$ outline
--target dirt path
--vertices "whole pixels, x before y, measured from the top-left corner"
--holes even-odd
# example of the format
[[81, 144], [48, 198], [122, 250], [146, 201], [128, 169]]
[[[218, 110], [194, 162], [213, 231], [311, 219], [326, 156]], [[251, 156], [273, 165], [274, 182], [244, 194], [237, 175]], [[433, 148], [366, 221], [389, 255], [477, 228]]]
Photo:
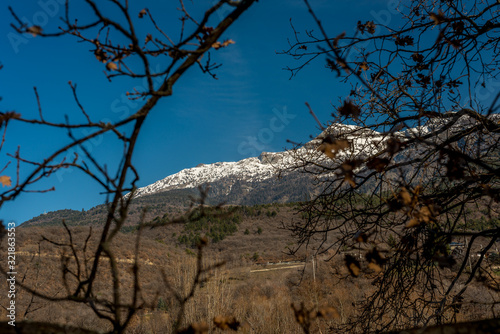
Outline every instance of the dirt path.
[[271, 268], [261, 269], [250, 270], [250, 273], [263, 272], [278, 270], [292, 269], [295, 268], [304, 267], [304, 264], [306, 263], [298, 263], [300, 264], [292, 265], [275, 267]]
[[[60, 258], [60, 255], [49, 254], [45, 253], [37, 254], [39, 253], [32, 253], [24, 251], [20, 251], [16, 252], [16, 255], [25, 256], [39, 256], [47, 258]], [[120, 263], [127, 263], [132, 264], [134, 263], [134, 259], [130, 259], [126, 258], [127, 259], [121, 259], [119, 258], [115, 260]], [[147, 265], [154, 265], [154, 263], [149, 260], [150, 259], [142, 260], [140, 258], [139, 263]], [[102, 259], [106, 260], [110, 260], [108, 258], [104, 257], [102, 257]], [[93, 260], [93, 257], [88, 260]]]

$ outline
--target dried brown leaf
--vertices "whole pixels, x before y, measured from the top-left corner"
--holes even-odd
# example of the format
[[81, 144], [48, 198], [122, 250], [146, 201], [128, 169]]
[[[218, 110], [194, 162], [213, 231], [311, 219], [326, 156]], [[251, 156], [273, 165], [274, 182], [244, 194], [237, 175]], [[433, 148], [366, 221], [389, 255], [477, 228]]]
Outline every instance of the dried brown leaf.
[[359, 276], [361, 268], [360, 265], [359, 261], [352, 256], [350, 255], [346, 255], [345, 258], [345, 263], [348, 270], [351, 275], [357, 277]]
[[422, 54], [418, 53], [413, 53], [411, 57], [412, 57], [413, 61], [418, 62], [416, 63], [420, 63], [423, 62], [424, 58], [424, 56]]
[[209, 330], [209, 325], [204, 322], [199, 322], [201, 323], [196, 323], [192, 324], [188, 327], [177, 332], [177, 333], [182, 334], [207, 334]]
[[368, 268], [376, 272], [380, 272], [382, 271], [382, 267], [379, 265], [375, 263], [371, 262], [368, 264]]
[[405, 227], [407, 228], [411, 228], [419, 226], [420, 224], [419, 220], [415, 218], [411, 218], [413, 219], [410, 219], [408, 223], [407, 223]]
[[365, 232], [361, 232], [361, 231], [357, 233], [356, 234], [354, 237], [354, 241], [357, 242], [362, 242], [366, 243], [368, 240], [368, 236]]
[[298, 324], [303, 325], [307, 321], [311, 320], [310, 319], [311, 314], [310, 313], [306, 308], [303, 302], [302, 301], [300, 308], [295, 306], [294, 302], [293, 304], [292, 302], [291, 306], [294, 312], [295, 318]]
[[366, 254], [366, 259], [369, 263], [367, 267], [377, 272], [381, 272], [383, 270], [383, 266], [387, 261], [375, 247], [371, 251]]
[[414, 43], [414, 38], [410, 36], [396, 36], [395, 44], [397, 45], [404, 46], [412, 46]]
[[344, 162], [340, 165], [340, 167], [344, 176], [344, 181], [348, 182], [352, 187], [355, 187], [356, 185], [354, 178], [354, 169], [361, 165], [361, 160], [355, 160], [348, 160]]
[[344, 59], [340, 58], [336, 58], [336, 62], [340, 67], [344, 69], [344, 71], [348, 74], [350, 73], [349, 68], [347, 64]]
[[432, 212], [431, 211], [428, 206], [423, 206], [418, 212], [418, 216], [419, 220], [425, 223], [429, 223], [433, 218]]
[[355, 186], [356, 188], [356, 183], [355, 181], [352, 173], [351, 173], [344, 175], [344, 181], [346, 181], [350, 186], [354, 188]]
[[117, 70], [118, 68], [117, 64], [113, 62], [109, 62], [106, 64], [106, 68], [110, 71]]
[[10, 176], [3, 175], [1, 176], [0, 177], [0, 182], [2, 185], [2, 187], [8, 186], [6, 187], [11, 187], [12, 185]]
[[374, 22], [372, 21], [367, 21], [366, 23], [362, 24], [361, 21], [358, 21], [358, 29], [362, 34], [366, 31], [371, 34], [374, 34], [375, 32], [376, 26]]
[[386, 158], [380, 158], [376, 157], [369, 160], [368, 161], [366, 165], [369, 169], [372, 169], [378, 171], [376, 172], [380, 172], [384, 171], [387, 166], [390, 162], [390, 160]]
[[437, 262], [438, 266], [441, 268], [451, 268], [456, 264], [456, 260], [450, 255], [446, 255], [448, 256], [435, 256], [434, 255], [433, 260]]
[[208, 35], [212, 33], [214, 29], [213, 27], [206, 26], [205, 25], [202, 29], [204, 33]]
[[461, 41], [457, 40], [458, 39], [454, 39], [448, 40], [447, 38], [446, 42], [456, 50], [460, 49], [460, 48], [462, 45]]
[[418, 226], [422, 224], [422, 223], [427, 224], [433, 222], [434, 222], [436, 217], [439, 213], [437, 206], [430, 204], [431, 205], [426, 205], [422, 206], [419, 210], [415, 210], [413, 214], [413, 218], [407, 223], [406, 227], [409, 228]]
[[94, 54], [98, 61], [105, 63], [106, 62], [108, 58], [107, 54], [103, 49], [97, 48], [94, 52]]
[[421, 193], [423, 189], [422, 186], [418, 185], [412, 190], [414, 191], [412, 191], [415, 196], [417, 196]]
[[386, 149], [389, 154], [393, 155], [400, 151], [403, 145], [403, 143], [397, 139], [395, 138], [389, 138], [386, 143], [387, 147]]
[[404, 186], [400, 191], [399, 194], [400, 199], [401, 197], [402, 203], [406, 206], [410, 206], [412, 203], [412, 197], [408, 191]]
[[463, 21], [460, 21], [452, 23], [452, 27], [454, 31], [458, 34], [461, 34], [463, 31], [465, 27], [465, 25]]
[[348, 140], [344, 139], [335, 139], [332, 135], [328, 135], [328, 136], [324, 138], [322, 142], [317, 149], [319, 151], [323, 153], [332, 159], [334, 159], [338, 152], [345, 149], [349, 148], [350, 144]]
[[212, 44], [212, 48], [216, 49], [216, 50], [221, 48], [226, 47], [231, 44], [235, 44], [235, 42], [231, 39], [227, 39], [229, 40], [226, 40], [222, 43], [218, 41]]
[[231, 44], [235, 44], [235, 41], [231, 39], [227, 39], [229, 40], [225, 40], [222, 44], [222, 47], [226, 47]]
[[215, 326], [220, 329], [225, 330], [231, 329], [235, 331], [237, 331], [240, 326], [241, 326], [240, 322], [235, 319], [235, 317], [231, 316], [225, 316], [219, 315], [215, 317], [214, 317], [213, 321]]
[[341, 116], [351, 117], [355, 119], [356, 119], [360, 116], [361, 111], [360, 107], [347, 100], [345, 100], [343, 105], [342, 106], [338, 108], [338, 110]]
[[41, 34], [43, 28], [37, 25], [33, 25], [35, 26], [28, 27], [26, 30], [26, 32], [30, 33], [32, 36], [36, 37], [36, 36]]
[[330, 69], [331, 71], [335, 71], [339, 77], [341, 74], [341, 73], [336, 64], [332, 59], [326, 59], [327, 63], [326, 67]]
[[446, 17], [445, 17], [443, 12], [439, 8], [437, 15], [436, 13], [432, 13], [430, 14], [430, 18], [434, 23], [434, 25], [437, 25], [445, 21], [446, 21]]
[[329, 306], [318, 308], [317, 317], [321, 317], [327, 319], [338, 318], [340, 317], [339, 313], [336, 308]]
[[345, 38], [346, 33], [344, 32], [343, 32], [336, 37], [335, 38], [332, 43], [333, 47], [336, 48], [338, 44], [339, 40], [341, 40], [344, 36]]
[[18, 119], [22, 116], [20, 114], [12, 111], [9, 112], [1, 113], [0, 114], [0, 129], [3, 125], [3, 123], [8, 121], [11, 119]]
[[370, 68], [369, 67], [367, 62], [363, 62], [359, 64], [359, 68], [365, 71], [366, 71]]

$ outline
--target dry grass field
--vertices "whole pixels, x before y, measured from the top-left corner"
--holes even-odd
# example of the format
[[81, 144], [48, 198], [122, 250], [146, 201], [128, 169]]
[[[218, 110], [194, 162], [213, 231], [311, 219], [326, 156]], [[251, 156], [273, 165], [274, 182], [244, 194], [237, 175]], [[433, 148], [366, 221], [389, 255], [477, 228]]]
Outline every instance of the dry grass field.
[[[236, 232], [215, 243], [210, 243], [204, 248], [203, 263], [206, 267], [220, 262], [224, 264], [205, 273], [206, 282], [202, 282], [196, 290], [194, 296], [185, 306], [181, 328], [194, 324], [206, 324], [211, 332], [218, 332], [213, 323], [213, 318], [228, 317], [240, 323], [239, 331], [246, 333], [303, 333], [301, 326], [296, 320], [305, 314], [312, 333], [343, 332], [358, 313], [363, 302], [376, 288], [370, 283], [377, 274], [368, 271], [356, 278], [350, 276], [340, 254], [332, 258], [333, 250], [317, 256], [313, 267], [312, 255], [319, 244], [311, 244], [308, 249], [302, 249], [292, 256], [286, 251], [295, 245], [293, 237], [282, 227], [283, 221], [297, 218], [292, 207], [282, 206], [265, 210], [260, 214], [243, 215]], [[196, 250], [178, 242], [183, 226], [175, 225], [144, 230], [139, 251], [139, 267], [140, 297], [144, 304], [128, 327], [128, 333], [168, 333], [176, 324], [179, 305], [172, 291], [182, 294], [188, 293], [197, 270]], [[55, 297], [62, 296], [66, 290], [61, 270], [63, 261], [69, 261], [69, 267], [75, 266], [68, 247], [60, 247], [43, 240], [42, 236], [60, 243], [68, 243], [68, 238], [64, 228], [55, 226], [41, 227], [36, 226], [17, 229], [17, 244], [18, 280], [39, 292]], [[25, 291], [19, 291], [17, 297], [18, 321], [26, 320], [68, 324], [91, 330], [110, 330], [109, 324], [95, 315], [87, 306], [68, 302], [48, 302]], [[119, 233], [112, 246], [120, 270], [119, 282], [124, 302], [130, 300], [133, 289], [132, 267], [134, 259], [135, 232]], [[500, 310], [498, 306], [482, 306], [481, 303], [498, 298], [498, 293], [487, 291], [477, 283], [468, 289], [466, 297], [478, 303], [464, 307], [457, 320], [465, 321], [484, 318]], [[90, 260], [98, 241], [99, 229], [94, 227], [84, 256], [82, 249], [91, 227], [71, 227], [75, 244], [82, 259]], [[98, 272], [97, 297], [112, 299], [112, 279], [108, 261], [103, 261]], [[450, 269], [446, 269], [444, 284], [454, 275]], [[6, 296], [0, 295], [0, 304], [5, 306]], [[77, 282], [68, 278], [67, 283], [71, 288]], [[2, 307], [1, 317], [7, 313]]]

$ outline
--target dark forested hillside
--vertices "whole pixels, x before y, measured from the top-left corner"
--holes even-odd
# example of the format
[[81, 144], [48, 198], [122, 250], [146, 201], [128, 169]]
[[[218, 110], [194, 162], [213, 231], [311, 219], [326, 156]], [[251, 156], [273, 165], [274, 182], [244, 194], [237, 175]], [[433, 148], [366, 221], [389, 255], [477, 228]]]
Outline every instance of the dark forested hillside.
[[[205, 202], [209, 205], [225, 204], [240, 205], [253, 205], [273, 203], [285, 203], [301, 201], [307, 199], [313, 191], [309, 177], [297, 175], [290, 175], [280, 178], [273, 178], [259, 182], [248, 182], [238, 181], [229, 190], [223, 181], [212, 184]], [[128, 213], [130, 218], [125, 225], [136, 225], [139, 221], [141, 212], [147, 208], [147, 219], [167, 213], [179, 213], [189, 207], [192, 198], [200, 197], [199, 189], [179, 189], [138, 197], [133, 200]], [[63, 220], [69, 225], [100, 225], [106, 220], [107, 208], [104, 203], [86, 211], [81, 211], [65, 209], [46, 213], [24, 222], [22, 226], [45, 225], [59, 225]]]

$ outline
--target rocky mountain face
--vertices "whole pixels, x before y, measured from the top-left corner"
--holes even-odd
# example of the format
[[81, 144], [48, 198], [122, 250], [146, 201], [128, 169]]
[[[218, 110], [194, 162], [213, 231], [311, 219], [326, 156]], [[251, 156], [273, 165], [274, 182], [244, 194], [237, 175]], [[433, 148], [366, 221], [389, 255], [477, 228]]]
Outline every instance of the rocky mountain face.
[[[339, 159], [347, 156], [359, 156], [369, 154], [379, 146], [380, 142], [384, 140], [382, 134], [351, 125], [334, 124], [313, 140], [296, 149], [283, 152], [262, 152], [259, 157], [251, 157], [235, 162], [219, 162], [211, 164], [200, 164], [196, 167], [185, 169], [149, 185], [136, 190], [133, 197], [137, 198], [178, 189], [192, 189], [204, 185], [211, 185], [210, 197], [225, 200], [230, 203], [239, 204], [261, 204], [258, 198], [262, 197], [266, 201], [270, 200], [282, 202], [301, 200], [310, 195], [308, 186], [311, 182], [311, 176], [302, 173], [309, 161], [315, 161], [321, 164], [331, 164], [330, 160], [317, 149], [326, 135], [344, 136], [350, 143], [350, 147], [337, 154]], [[265, 196], [267, 192], [273, 192], [276, 194]]]
[[[207, 200], [211, 204], [221, 203], [243, 205], [264, 204], [274, 202], [282, 203], [307, 200], [322, 190], [318, 186], [322, 182], [316, 182], [339, 172], [335, 169], [342, 161], [364, 158], [385, 148], [388, 140], [392, 138], [404, 141], [415, 136], [426, 136], [441, 129], [448, 122], [441, 120], [433, 120], [424, 125], [402, 131], [396, 127], [383, 133], [353, 125], [332, 124], [314, 139], [296, 149], [283, 152], [264, 152], [258, 157], [251, 157], [235, 162], [219, 162], [211, 164], [200, 164], [196, 167], [185, 169], [149, 185], [135, 190], [132, 212], [148, 206], [160, 212], [164, 206], [184, 207], [189, 203], [189, 198], [198, 194], [197, 187], [208, 185], [210, 189]], [[458, 129], [473, 125], [470, 118], [463, 116], [454, 126], [441, 133], [434, 140], [443, 140]], [[406, 159], [410, 155], [419, 153], [406, 150], [405, 154], [393, 156], [394, 160]], [[99, 206], [88, 211], [100, 214], [106, 211], [104, 206]], [[322, 147], [326, 142], [328, 151], [333, 147], [335, 154], [328, 156]], [[63, 215], [75, 215], [82, 216], [81, 212], [68, 212]], [[37, 221], [47, 223], [47, 217], [39, 216]], [[360, 166], [356, 173], [363, 172], [364, 167]], [[335, 152], [336, 145], [341, 147]], [[333, 140], [333, 144], [327, 144]], [[331, 168], [319, 168], [318, 166]], [[365, 187], [371, 187], [368, 183]]]
[[249, 191], [253, 187], [249, 186], [247, 190], [243, 184], [258, 183], [271, 179], [276, 176], [276, 167], [271, 163], [270, 154], [264, 153], [259, 157], [252, 157], [236, 162], [219, 162], [211, 164], [201, 164], [193, 168], [189, 168], [176, 173], [145, 187], [139, 188], [133, 196], [140, 197], [155, 193], [178, 189], [195, 188], [201, 185], [208, 184], [214, 185], [213, 190], [215, 195], [226, 194], [230, 194], [234, 185], [241, 185], [243, 191]]
[[[424, 124], [402, 131], [397, 126], [385, 132], [379, 132], [354, 125], [348, 125], [335, 123], [331, 125], [315, 138], [297, 149], [283, 152], [264, 152], [258, 157], [247, 158], [236, 162], [219, 162], [211, 164], [201, 164], [193, 168], [185, 169], [147, 186], [138, 189], [134, 195], [136, 198], [177, 189], [191, 189], [208, 183], [211, 187], [211, 197], [236, 204], [256, 204], [271, 200], [281, 202], [296, 200], [301, 200], [313, 194], [311, 180], [315, 178], [328, 177], [324, 173], [320, 176], [303, 173], [305, 171], [314, 172], [317, 165], [324, 166], [331, 166], [333, 171], [334, 167], [343, 161], [356, 159], [361, 160], [384, 149], [388, 140], [396, 139], [402, 142], [417, 136], [427, 138], [428, 141], [444, 141], [456, 132], [475, 125], [476, 121], [468, 116], [450, 112], [447, 118], [433, 119]], [[395, 160], [402, 160], [420, 153], [421, 148], [409, 148], [402, 154], [391, 157]], [[340, 145], [334, 155], [323, 154], [324, 149], [322, 145], [326, 139], [332, 138], [335, 143], [327, 145], [327, 150]], [[455, 123], [450, 128], [445, 125], [456, 115]], [[500, 116], [496, 114], [491, 117], [500, 121]], [[339, 139], [346, 140], [343, 144]], [[360, 166], [358, 172], [364, 167]]]

